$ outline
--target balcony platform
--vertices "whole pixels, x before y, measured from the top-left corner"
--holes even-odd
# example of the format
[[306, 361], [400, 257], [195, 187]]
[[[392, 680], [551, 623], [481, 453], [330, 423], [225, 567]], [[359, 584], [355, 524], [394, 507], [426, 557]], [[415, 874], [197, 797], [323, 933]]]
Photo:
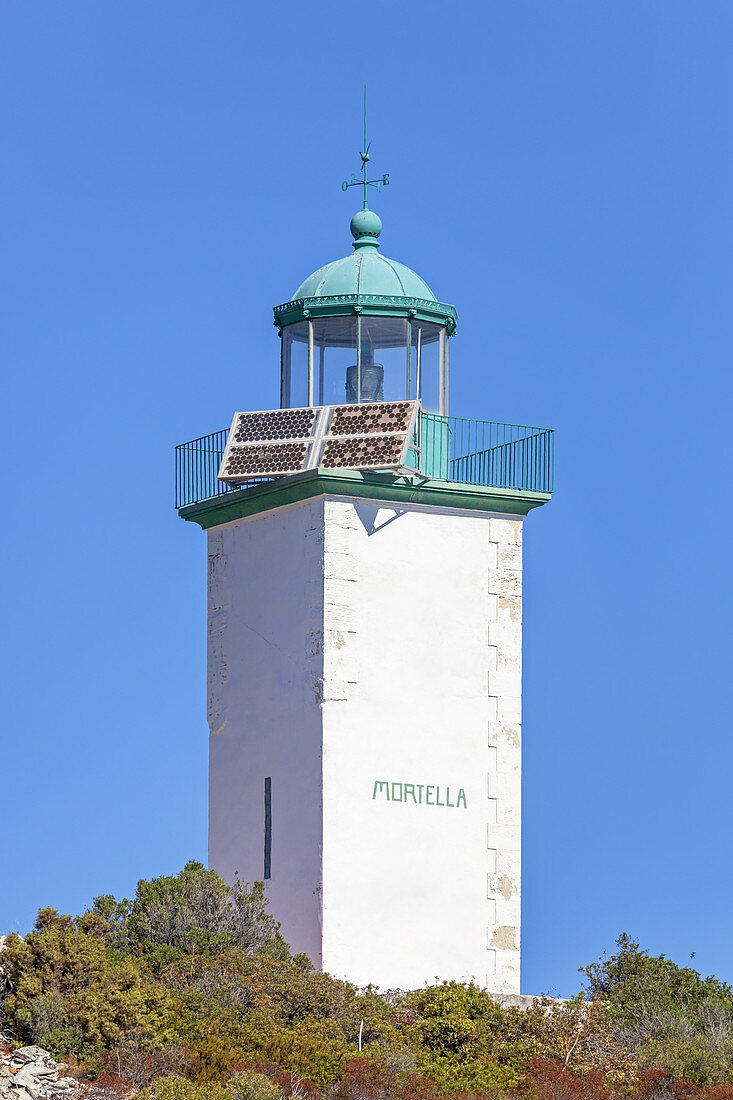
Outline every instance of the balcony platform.
[[358, 498], [398, 504], [419, 504], [440, 508], [525, 515], [532, 509], [548, 502], [552, 494], [496, 487], [487, 487], [413, 476], [333, 470], [321, 468], [264, 482], [180, 507], [178, 511], [181, 518], [195, 522], [205, 529], [272, 509], [318, 496]]
[[399, 474], [321, 468], [277, 478], [253, 481], [238, 488], [220, 481], [217, 476], [228, 434], [227, 428], [176, 447], [176, 506], [181, 517], [199, 524], [204, 529], [316, 496], [353, 497], [399, 504], [419, 504], [439, 508], [522, 515], [550, 500], [553, 491], [554, 435], [553, 430], [421, 413], [421, 446], [416, 449], [417, 470]]

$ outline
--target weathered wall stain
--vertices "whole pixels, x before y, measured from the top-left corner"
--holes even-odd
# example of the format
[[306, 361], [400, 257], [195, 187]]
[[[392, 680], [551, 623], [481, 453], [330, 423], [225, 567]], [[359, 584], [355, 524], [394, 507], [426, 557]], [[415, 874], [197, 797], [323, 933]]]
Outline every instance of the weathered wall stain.
[[491, 939], [491, 946], [498, 949], [516, 951], [518, 950], [518, 945], [516, 941], [517, 936], [517, 932], [516, 928], [509, 926], [500, 926], [494, 930]]

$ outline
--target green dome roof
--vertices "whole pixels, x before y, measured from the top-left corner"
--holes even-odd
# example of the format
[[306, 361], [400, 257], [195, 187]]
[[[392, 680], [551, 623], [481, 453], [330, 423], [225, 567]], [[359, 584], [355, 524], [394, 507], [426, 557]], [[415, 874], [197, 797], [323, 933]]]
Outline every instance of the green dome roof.
[[447, 325], [451, 335], [455, 330], [456, 316], [454, 307], [439, 302], [426, 282], [408, 267], [379, 253], [379, 236], [383, 227], [377, 213], [366, 209], [357, 212], [351, 220], [350, 228], [354, 238], [352, 254], [333, 261], [314, 272], [297, 288], [290, 301], [275, 308], [276, 325], [289, 324], [306, 317], [340, 314], [355, 312], [378, 313], [406, 316], [415, 315]]
[[363, 210], [353, 216], [350, 227], [354, 238], [352, 254], [327, 264], [308, 277], [293, 294], [293, 300], [338, 295], [388, 295], [437, 301], [436, 297], [423, 279], [406, 266], [379, 254], [379, 237], [382, 227], [380, 218], [373, 211]]
[[423, 279], [406, 266], [370, 250], [364, 250], [334, 261], [317, 270], [305, 280], [293, 295], [293, 299], [349, 294], [364, 295], [393, 295], [437, 301], [435, 296]]

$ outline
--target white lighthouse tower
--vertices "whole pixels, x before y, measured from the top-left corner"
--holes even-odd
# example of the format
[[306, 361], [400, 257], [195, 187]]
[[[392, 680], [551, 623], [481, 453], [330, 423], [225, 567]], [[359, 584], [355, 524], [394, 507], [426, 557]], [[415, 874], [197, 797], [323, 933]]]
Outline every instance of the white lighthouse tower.
[[[357, 983], [404, 989], [439, 979], [473, 980], [495, 993], [520, 993], [520, 939], [522, 528], [527, 512], [551, 499], [552, 432], [448, 415], [448, 345], [456, 330], [456, 310], [440, 302], [419, 275], [380, 252], [381, 221], [365, 205], [351, 221], [352, 253], [315, 271], [275, 313], [282, 346], [281, 412], [235, 418], [233, 434], [218, 432], [177, 448], [179, 514], [206, 529], [208, 541], [208, 717], [210, 729], [209, 864], [227, 879], [262, 880], [286, 940], [324, 970]], [[323, 440], [344, 415], [332, 406], [362, 407], [370, 425], [390, 431], [405, 409], [412, 417], [400, 466], [361, 443], [330, 451]], [[219, 469], [227, 440], [240, 457]]]

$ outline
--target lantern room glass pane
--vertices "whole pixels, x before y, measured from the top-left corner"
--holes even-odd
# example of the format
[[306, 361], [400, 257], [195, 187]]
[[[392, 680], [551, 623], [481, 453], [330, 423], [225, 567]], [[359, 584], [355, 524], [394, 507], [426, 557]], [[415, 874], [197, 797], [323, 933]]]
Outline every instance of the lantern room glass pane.
[[[406, 396], [408, 319], [375, 317], [362, 315], [360, 328], [361, 332], [361, 393], [360, 398], [361, 402], [404, 400]], [[355, 389], [356, 381], [355, 372], [349, 400], [357, 400]]]
[[317, 319], [313, 320], [314, 336], [314, 391], [316, 403], [320, 405], [335, 404], [344, 404], [348, 402], [346, 382], [349, 369], [357, 363], [357, 319], [354, 315]]
[[281, 362], [283, 406], [293, 408], [308, 406], [308, 322], [304, 321], [283, 327], [282, 334]]
[[411, 323], [411, 353], [410, 372], [411, 376], [410, 397], [420, 397], [425, 411], [442, 413], [441, 387], [442, 366], [444, 351], [444, 326], [414, 319]]
[[317, 405], [389, 401], [420, 398], [426, 411], [445, 413], [446, 353], [447, 338], [444, 325], [414, 319], [351, 314], [301, 321], [282, 328], [282, 402], [284, 407], [300, 407], [308, 404], [309, 384], [309, 325], [312, 330], [312, 362], [313, 402]]

